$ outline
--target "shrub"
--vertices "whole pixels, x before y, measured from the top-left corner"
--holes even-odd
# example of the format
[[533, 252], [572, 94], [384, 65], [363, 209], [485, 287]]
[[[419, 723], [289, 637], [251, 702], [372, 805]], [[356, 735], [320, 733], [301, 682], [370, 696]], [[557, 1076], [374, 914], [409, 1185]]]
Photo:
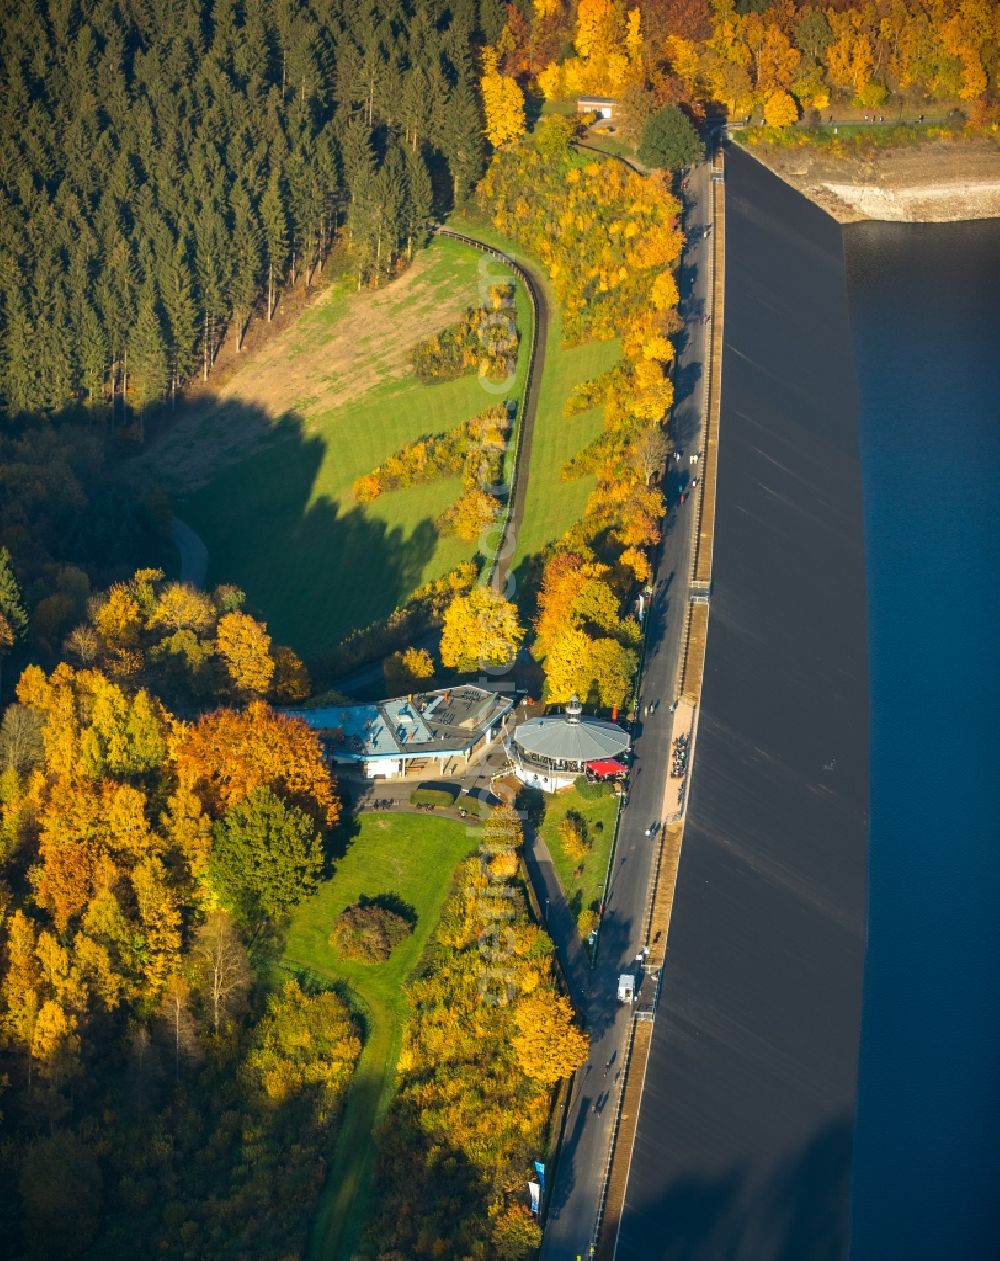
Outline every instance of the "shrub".
[[456, 792], [449, 788], [440, 788], [418, 787], [411, 791], [410, 798], [411, 805], [424, 806], [433, 806], [450, 807], [455, 803]]
[[461, 474], [465, 490], [500, 483], [503, 470], [503, 459], [511, 424], [507, 407], [502, 403], [491, 406], [483, 412], [464, 421], [454, 429], [444, 433], [426, 434], [389, 455], [383, 463], [370, 472], [356, 479], [353, 485], [354, 498], [360, 503], [369, 503], [384, 493], [417, 484], [424, 484]]
[[387, 961], [395, 947], [413, 932], [413, 918], [384, 903], [397, 901], [390, 897], [382, 899], [370, 899], [363, 897], [358, 903], [348, 907], [338, 916], [329, 941], [343, 958], [364, 963], [378, 963]]
[[585, 776], [580, 776], [574, 782], [575, 789], [584, 800], [594, 800], [613, 794], [613, 785], [607, 782], [596, 781], [592, 782]]
[[416, 346], [411, 353], [411, 362], [418, 379], [425, 383], [454, 379], [475, 370], [481, 375], [499, 379], [512, 375], [515, 370], [519, 336], [513, 312], [514, 286], [506, 283], [489, 287], [490, 307], [468, 308], [462, 320]]
[[559, 835], [565, 855], [575, 862], [582, 863], [591, 844], [585, 819], [577, 811], [569, 811], [559, 825]]
[[458, 801], [458, 808], [465, 811], [468, 814], [479, 818], [488, 813], [490, 807], [478, 798], [463, 791]]
[[587, 938], [591, 933], [597, 929], [599, 919], [596, 911], [591, 908], [584, 908], [579, 913], [577, 919], [577, 924], [579, 935], [583, 938]]

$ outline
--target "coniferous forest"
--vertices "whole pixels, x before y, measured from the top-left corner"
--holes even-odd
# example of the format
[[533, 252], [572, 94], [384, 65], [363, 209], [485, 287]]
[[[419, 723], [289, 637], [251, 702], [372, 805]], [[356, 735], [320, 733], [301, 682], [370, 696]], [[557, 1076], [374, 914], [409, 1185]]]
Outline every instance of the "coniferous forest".
[[238, 348], [251, 318], [270, 319], [283, 287], [313, 278], [340, 230], [348, 231], [362, 281], [423, 240], [433, 211], [464, 197], [485, 167], [476, 50], [502, 29], [504, 8], [495, 0], [381, 0], [375, 5], [342, 0], [164, 0], [102, 0], [85, 6], [74, 0], [20, 0], [5, 12], [0, 47], [0, 400], [9, 414], [128, 402], [137, 412], [210, 368], [224, 337], [233, 333]]

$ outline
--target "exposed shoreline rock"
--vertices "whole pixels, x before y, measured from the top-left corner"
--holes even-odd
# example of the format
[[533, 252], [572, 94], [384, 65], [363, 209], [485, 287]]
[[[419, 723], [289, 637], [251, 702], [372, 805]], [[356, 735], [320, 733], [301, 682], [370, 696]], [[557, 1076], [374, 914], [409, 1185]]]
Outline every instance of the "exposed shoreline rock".
[[1000, 144], [989, 138], [970, 140], [937, 140], [862, 154], [833, 154], [829, 150], [804, 147], [787, 149], [761, 145], [745, 148], [748, 153], [842, 224], [870, 220], [905, 222], [945, 222], [1000, 217]]

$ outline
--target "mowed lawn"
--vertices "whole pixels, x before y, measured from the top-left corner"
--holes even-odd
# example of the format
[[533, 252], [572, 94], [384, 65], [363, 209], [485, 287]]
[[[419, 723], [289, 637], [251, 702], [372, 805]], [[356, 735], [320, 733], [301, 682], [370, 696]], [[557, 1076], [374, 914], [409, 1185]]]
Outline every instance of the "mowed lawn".
[[[445, 432], [507, 396], [474, 375], [434, 385], [419, 384], [400, 354], [444, 324], [433, 303], [448, 310], [447, 324], [466, 307], [486, 302], [485, 285], [511, 275], [491, 261], [486, 276], [481, 253], [443, 238], [431, 244], [418, 277], [402, 286], [404, 278], [376, 294], [349, 294], [339, 290], [300, 318], [284, 338], [283, 358], [271, 351], [265, 364], [248, 361], [243, 383], [237, 374], [219, 404], [231, 429], [233, 409], [268, 410], [274, 422], [262, 445], [236, 463], [222, 463], [203, 486], [177, 499], [177, 512], [203, 536], [210, 554], [209, 582], [232, 582], [247, 592], [249, 604], [266, 618], [272, 635], [310, 660], [331, 649], [346, 632], [387, 615], [419, 586], [473, 556], [476, 544], [438, 535], [433, 521], [461, 492], [459, 479], [406, 488], [361, 507], [353, 500], [352, 483], [401, 446], [427, 433]], [[518, 285], [517, 314], [522, 340], [520, 372], [510, 394], [521, 388], [530, 333], [528, 301]], [[275, 415], [275, 376], [288, 371], [287, 411]], [[351, 393], [351, 372], [370, 385], [330, 407], [329, 400]], [[348, 319], [357, 336], [345, 340], [342, 329]], [[203, 421], [211, 433], [212, 412]]]
[[493, 244], [532, 268], [547, 296], [550, 315], [549, 335], [528, 470], [528, 486], [524, 517], [515, 548], [515, 564], [542, 551], [581, 518], [595, 482], [591, 475], [566, 482], [561, 477], [563, 466], [601, 432], [603, 414], [599, 406], [567, 419], [563, 408], [574, 387], [597, 376], [611, 367], [621, 356], [620, 340], [593, 341], [569, 348], [562, 345], [562, 315], [540, 262], [515, 242], [497, 233], [483, 216], [453, 216], [448, 225]]
[[[366, 1215], [374, 1157], [373, 1130], [393, 1095], [395, 1069], [407, 1007], [404, 988], [436, 925], [457, 865], [477, 848], [477, 836], [466, 825], [426, 815], [377, 813], [359, 816], [359, 830], [329, 881], [295, 911], [288, 933], [281, 966], [317, 985], [350, 989], [349, 1000], [365, 1024], [364, 1048], [352, 1083], [311, 1239], [309, 1255], [318, 1258], [351, 1256]], [[328, 940], [336, 916], [363, 894], [374, 897], [390, 892], [412, 907], [417, 916], [415, 929], [384, 964], [366, 965], [340, 959]]]
[[[593, 799], [585, 799], [573, 788], [558, 794], [545, 797], [545, 815], [539, 830], [550, 851], [557, 876], [566, 898], [577, 914], [582, 909], [595, 907], [603, 894], [620, 798], [611, 794]], [[586, 822], [591, 845], [582, 864], [582, 872], [578, 873], [578, 864], [565, 854], [559, 834], [559, 826], [570, 810], [579, 813]]]

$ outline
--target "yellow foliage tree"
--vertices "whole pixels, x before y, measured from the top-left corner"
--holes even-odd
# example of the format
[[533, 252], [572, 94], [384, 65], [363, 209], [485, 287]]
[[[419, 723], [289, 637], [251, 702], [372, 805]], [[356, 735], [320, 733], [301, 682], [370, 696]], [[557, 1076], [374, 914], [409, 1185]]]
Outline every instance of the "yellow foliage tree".
[[211, 600], [207, 595], [190, 584], [177, 582], [168, 584], [161, 594], [149, 618], [150, 628], [161, 627], [171, 630], [189, 629], [197, 633], [206, 633], [214, 626], [216, 612]]
[[263, 694], [268, 690], [274, 670], [274, 663], [270, 653], [271, 639], [263, 625], [248, 615], [240, 612], [232, 612], [221, 618], [218, 623], [216, 644], [218, 652], [224, 661], [236, 690], [244, 694]]
[[486, 587], [477, 587], [467, 595], [456, 596], [449, 605], [444, 616], [440, 653], [444, 665], [462, 670], [470, 670], [480, 666], [507, 666], [511, 664], [524, 637], [524, 630], [519, 624], [516, 606], [500, 594]]
[[271, 685], [271, 695], [278, 701], [285, 704], [301, 702], [309, 697], [312, 689], [312, 684], [308, 669], [297, 654], [289, 647], [281, 645], [275, 648], [272, 654], [274, 669]]
[[558, 833], [565, 854], [573, 863], [582, 863], [590, 847], [585, 821], [576, 812], [569, 812], [559, 824]]
[[95, 627], [108, 646], [116, 649], [132, 647], [137, 641], [141, 625], [141, 611], [138, 601], [127, 586], [119, 583], [110, 588], [103, 603], [98, 607], [93, 616]]
[[77, 1074], [80, 1068], [80, 1039], [77, 1032], [77, 1016], [65, 1012], [61, 1005], [53, 999], [48, 999], [41, 1005], [33, 1024], [31, 1047], [31, 1058], [39, 1075], [56, 1086]]
[[434, 675], [433, 658], [427, 650], [411, 647], [393, 654], [384, 662], [384, 672], [387, 686], [395, 694], [409, 693], [417, 689]]
[[518, 1001], [515, 1013], [517, 1028], [513, 1043], [521, 1069], [528, 1077], [550, 1084], [572, 1075], [586, 1060], [589, 1049], [589, 1040], [586, 1034], [573, 1024], [573, 1011], [568, 999], [549, 992], [541, 991], [523, 997]]
[[792, 124], [798, 120], [798, 110], [793, 97], [787, 92], [778, 88], [768, 95], [765, 105], [765, 121], [768, 126], [775, 127], [784, 127]]
[[483, 53], [484, 72], [480, 82], [486, 123], [485, 134], [495, 148], [515, 140], [525, 132], [524, 95], [514, 78], [499, 73], [496, 52], [488, 46]]
[[161, 861], [154, 856], [142, 861], [132, 873], [132, 882], [136, 897], [143, 937], [142, 970], [151, 989], [157, 992], [161, 990], [171, 972], [176, 969], [181, 942], [181, 914], [174, 895], [167, 882], [166, 872]]
[[632, 571], [638, 583], [645, 583], [650, 580], [652, 573], [647, 555], [641, 550], [635, 547], [629, 547], [624, 550], [620, 558], [622, 564], [627, 565]]

